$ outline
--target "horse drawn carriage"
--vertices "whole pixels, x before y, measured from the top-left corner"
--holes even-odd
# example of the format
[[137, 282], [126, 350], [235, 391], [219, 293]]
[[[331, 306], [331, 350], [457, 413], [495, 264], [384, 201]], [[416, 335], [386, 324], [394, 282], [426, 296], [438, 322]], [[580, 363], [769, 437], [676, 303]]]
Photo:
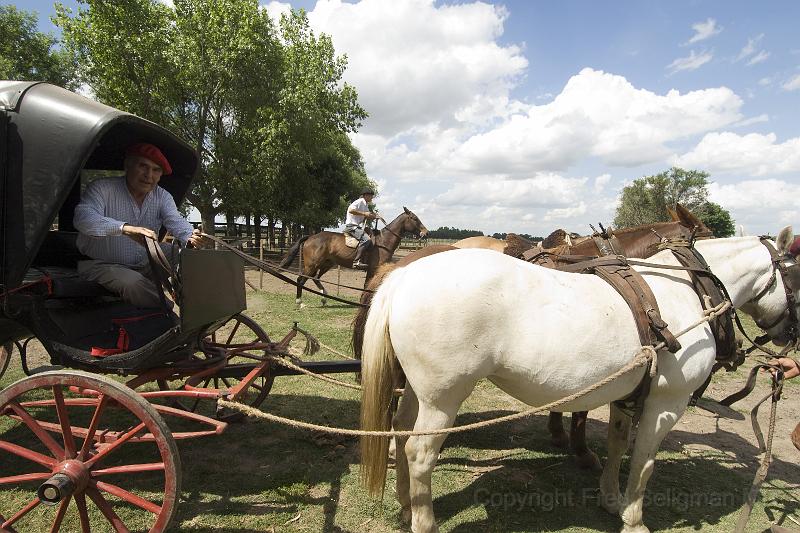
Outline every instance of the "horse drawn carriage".
[[[169, 132], [150, 122], [45, 83], [0, 82], [0, 185], [2, 308], [0, 315], [0, 376], [15, 351], [27, 376], [0, 391], [0, 486], [14, 487], [17, 498], [0, 505], [0, 531], [39, 529], [44, 518], [56, 532], [68, 515], [84, 531], [128, 531], [129, 525], [155, 532], [167, 529], [179, 499], [181, 467], [175, 440], [218, 434], [228, 425], [223, 412], [210, 416], [200, 413], [197, 405], [225, 397], [257, 406], [266, 398], [276, 374], [297, 374], [298, 370], [275, 365], [269, 354], [284, 354], [297, 329], [291, 330], [277, 343], [255, 322], [242, 313], [246, 307], [242, 258], [227, 250], [179, 249], [173, 271], [154, 276], [156, 284], [170, 289], [176, 304], [157, 309], [137, 309], [75, 273], [79, 254], [72, 220], [82, 187], [95, 176], [121, 169], [125, 147], [138, 141], [158, 144], [173, 165], [173, 174], [161, 183], [179, 206], [199, 168], [196, 152]], [[358, 362], [334, 361], [305, 363], [307, 371], [329, 373], [358, 371]], [[32, 364], [31, 339], [39, 340], [50, 361], [45, 364]], [[153, 272], [160, 272], [158, 245], [148, 246]], [[180, 431], [171, 432], [164, 419], [179, 425]], [[38, 527], [28, 521], [36, 514]]]

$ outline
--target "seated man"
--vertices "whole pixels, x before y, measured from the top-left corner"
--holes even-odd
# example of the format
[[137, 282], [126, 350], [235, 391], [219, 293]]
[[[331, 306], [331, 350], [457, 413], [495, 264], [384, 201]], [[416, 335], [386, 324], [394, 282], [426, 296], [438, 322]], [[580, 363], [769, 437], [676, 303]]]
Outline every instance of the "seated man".
[[369, 188], [364, 188], [362, 192], [361, 196], [349, 205], [346, 215], [346, 223], [344, 232], [359, 241], [356, 251], [353, 268], [361, 270], [366, 270], [367, 264], [361, 261], [365, 251], [371, 247], [372, 242], [361, 226], [366, 219], [376, 219], [378, 215], [370, 211], [368, 205], [372, 200], [374, 196], [374, 191]]
[[170, 193], [158, 186], [161, 176], [173, 173], [168, 160], [155, 145], [144, 143], [137, 143], [127, 148], [124, 161], [125, 176], [97, 179], [87, 186], [74, 213], [74, 225], [78, 231], [77, 245], [80, 252], [92, 259], [78, 263], [78, 274], [90, 281], [95, 281], [122, 297], [127, 302], [138, 307], [161, 307], [161, 290], [150, 278], [150, 269], [144, 242], [145, 238], [157, 239], [157, 233], [163, 225], [182, 244], [201, 245], [201, 235], [180, 214]]

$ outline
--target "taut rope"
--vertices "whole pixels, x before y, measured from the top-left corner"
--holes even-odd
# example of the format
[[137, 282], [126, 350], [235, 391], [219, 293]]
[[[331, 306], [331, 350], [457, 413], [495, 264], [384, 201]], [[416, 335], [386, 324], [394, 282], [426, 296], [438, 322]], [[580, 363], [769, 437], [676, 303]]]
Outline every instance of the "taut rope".
[[[338, 428], [294, 420], [264, 412], [246, 405], [220, 398], [217, 405], [237, 410], [249, 416], [283, 424], [293, 427], [350, 436], [402, 437], [458, 433], [490, 426], [527, 417], [540, 412], [552, 410], [589, 394], [625, 375], [637, 369], [650, 365], [650, 375], [654, 377], [657, 369], [657, 351], [665, 347], [666, 343], [662, 342], [655, 346], [643, 346], [630, 362], [619, 370], [600, 381], [580, 391], [545, 405], [528, 409], [520, 412], [489, 420], [454, 427], [419, 431], [372, 431]], [[712, 320], [729, 309], [732, 304], [726, 301], [704, 312], [704, 317], [674, 335], [678, 337], [706, 322]]]

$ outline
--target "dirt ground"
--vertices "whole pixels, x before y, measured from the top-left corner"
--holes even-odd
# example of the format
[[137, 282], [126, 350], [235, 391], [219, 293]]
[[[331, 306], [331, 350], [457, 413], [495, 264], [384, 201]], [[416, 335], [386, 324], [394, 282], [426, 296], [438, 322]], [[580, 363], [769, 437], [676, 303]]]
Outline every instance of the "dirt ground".
[[[719, 400], [739, 390], [744, 385], [748, 372], [754, 363], [751, 359], [734, 373], [720, 372], [714, 379], [697, 407], [690, 408], [668, 435], [661, 449], [681, 450], [685, 453], [702, 455], [711, 451], [728, 455], [732, 461], [755, 468], [761, 456], [750, 420], [750, 411], [759, 399], [769, 392], [769, 381], [765, 377], [760, 379], [754, 393], [728, 409], [708, 399]], [[796, 383], [788, 383], [778, 405], [777, 418], [773, 447], [773, 460], [768, 479], [780, 479], [800, 488], [800, 452], [793, 445], [788, 437], [800, 420], [800, 377]], [[353, 297], [358, 297], [360, 293], [354, 289], [335, 287], [335, 283], [357, 287], [363, 287], [365, 273], [351, 269], [342, 268], [331, 270], [323, 276], [323, 280], [332, 284], [328, 288], [329, 294]], [[267, 274], [260, 275], [258, 271], [247, 271], [247, 278], [253, 285], [269, 292], [288, 294], [294, 294], [296, 288]], [[604, 439], [608, 412], [607, 407], [591, 411], [587, 429], [587, 437], [592, 440]], [[760, 407], [758, 417], [765, 440], [769, 424], [770, 401]], [[317, 305], [319, 296], [306, 292], [303, 297], [306, 304]], [[395, 255], [394, 259], [404, 256], [408, 251], [399, 250]], [[792, 496], [800, 503], [800, 489]]]

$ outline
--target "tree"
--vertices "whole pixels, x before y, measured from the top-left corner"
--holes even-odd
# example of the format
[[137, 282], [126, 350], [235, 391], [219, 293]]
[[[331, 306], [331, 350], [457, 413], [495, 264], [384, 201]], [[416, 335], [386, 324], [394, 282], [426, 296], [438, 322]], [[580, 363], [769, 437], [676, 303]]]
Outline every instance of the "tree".
[[[279, 30], [256, 0], [174, 0], [174, 9], [154, 0], [111, 2], [104, 0], [78, 0], [84, 6], [76, 15], [59, 5], [57, 19], [69, 49], [81, 62], [81, 75], [101, 101], [165, 125], [197, 149], [201, 157], [201, 170], [188, 199], [200, 212], [204, 225], [211, 225], [219, 212], [230, 218], [243, 215], [317, 224], [329, 218], [311, 210], [305, 203], [319, 202], [321, 210], [337, 202], [323, 196], [341, 195], [355, 183], [365, 181], [359, 153], [341, 136], [356, 131], [366, 114], [358, 104], [355, 89], [341, 82], [347, 58], [337, 57], [329, 36], [314, 36], [304, 11], [283, 15]], [[319, 187], [321, 179], [333, 187]]]
[[718, 204], [711, 202], [707, 202], [703, 207], [701, 212], [698, 216], [707, 227], [712, 230], [714, 236], [720, 238], [733, 236], [735, 233], [735, 224], [729, 212], [723, 208]]
[[70, 54], [56, 47], [58, 41], [54, 36], [37, 31], [37, 17], [34, 13], [19, 10], [13, 5], [0, 6], [0, 79], [28, 81], [44, 81], [70, 89], [77, 88], [76, 64]]
[[629, 227], [665, 221], [669, 220], [667, 207], [673, 208], [678, 202], [700, 217], [703, 206], [707, 203], [708, 193], [707, 188], [709, 175], [705, 172], [693, 170], [689, 171], [674, 167], [669, 170], [653, 176], [648, 176], [637, 179], [630, 185], [623, 188], [621, 201], [616, 213], [614, 224], [617, 228]]

